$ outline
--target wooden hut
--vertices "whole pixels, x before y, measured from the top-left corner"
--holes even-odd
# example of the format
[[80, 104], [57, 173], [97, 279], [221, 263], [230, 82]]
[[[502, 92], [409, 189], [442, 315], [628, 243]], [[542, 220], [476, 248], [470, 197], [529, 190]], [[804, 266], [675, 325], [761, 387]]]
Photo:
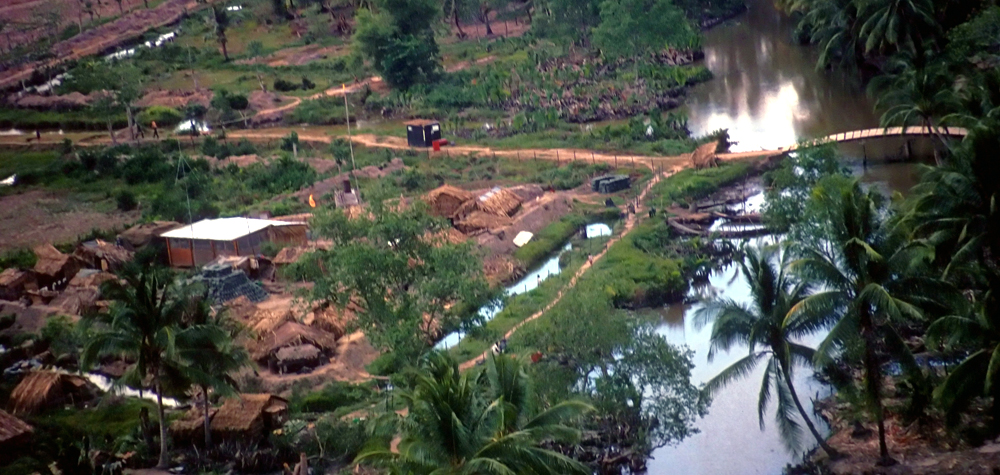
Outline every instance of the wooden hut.
[[0, 463], [5, 463], [13, 460], [17, 458], [23, 453], [22, 450], [28, 447], [34, 431], [31, 426], [14, 416], [0, 409]]
[[335, 352], [337, 345], [336, 335], [308, 326], [296, 322], [288, 321], [282, 324], [273, 331], [263, 336], [257, 343], [251, 351], [251, 357], [262, 364], [266, 364], [271, 371], [278, 372], [282, 370], [281, 361], [278, 354], [281, 349], [308, 344], [319, 349], [323, 357], [331, 355]]
[[8, 404], [8, 409], [14, 414], [33, 414], [46, 409], [67, 404], [76, 404], [90, 400], [97, 395], [97, 387], [81, 376], [47, 371], [37, 371], [28, 374], [12, 391]]
[[281, 427], [287, 418], [288, 400], [269, 394], [242, 394], [237, 397], [226, 399], [211, 420], [210, 429], [214, 440], [224, 441], [228, 440], [251, 441], [261, 438], [268, 432]]
[[275, 362], [278, 369], [279, 373], [284, 374], [298, 372], [304, 368], [314, 368], [323, 364], [323, 351], [311, 344], [307, 343], [305, 344], [282, 348], [275, 353]]
[[432, 212], [437, 216], [452, 218], [462, 205], [475, 197], [474, 193], [449, 185], [444, 185], [433, 190], [426, 195], [426, 200], [430, 206]]
[[272, 242], [296, 245], [305, 245], [307, 240], [307, 227], [306, 223], [233, 217], [234, 218], [208, 219], [161, 234], [167, 241], [167, 247], [170, 263], [173, 267], [188, 267], [205, 265], [220, 256], [253, 256], [259, 253], [263, 242]]
[[60, 287], [73, 278], [82, 267], [81, 262], [76, 257], [62, 253], [49, 243], [44, 245], [36, 246], [33, 250], [37, 258], [34, 269], [39, 287]]
[[[204, 409], [202, 405], [203, 399], [199, 399], [193, 405], [191, 409], [178, 419], [170, 423], [169, 430], [172, 438], [175, 442], [185, 444], [191, 443], [198, 444], [204, 442]], [[218, 408], [209, 407], [209, 421], [211, 421], [218, 412]]]

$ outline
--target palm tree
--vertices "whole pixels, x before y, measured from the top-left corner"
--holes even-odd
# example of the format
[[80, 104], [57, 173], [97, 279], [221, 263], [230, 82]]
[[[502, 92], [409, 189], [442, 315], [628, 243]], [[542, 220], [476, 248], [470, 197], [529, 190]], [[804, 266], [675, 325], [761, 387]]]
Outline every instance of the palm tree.
[[228, 62], [229, 60], [227, 48], [227, 39], [226, 32], [230, 25], [230, 19], [227, 11], [223, 8], [213, 5], [212, 8], [211, 27], [216, 40], [221, 46], [225, 61]]
[[527, 410], [527, 380], [521, 367], [503, 356], [490, 361], [485, 378], [489, 387], [483, 389], [470, 374], [462, 374], [453, 359], [440, 353], [432, 353], [423, 359], [423, 368], [414, 374], [415, 388], [403, 395], [409, 410], [402, 427], [403, 436], [396, 453], [385, 447], [366, 450], [357, 457], [356, 462], [368, 462], [391, 469], [393, 473], [422, 474], [498, 474], [527, 473], [540, 474], [591, 473], [587, 467], [563, 455], [539, 446], [542, 441], [572, 442], [580, 434], [563, 423], [586, 411], [590, 407], [578, 402], [565, 402], [533, 416]]
[[883, 76], [872, 82], [872, 88], [882, 92], [876, 102], [876, 109], [886, 108], [880, 121], [883, 127], [918, 125], [925, 127], [948, 149], [950, 143], [940, 132], [940, 122], [935, 119], [945, 117], [954, 112], [960, 107], [960, 102], [952, 87], [953, 80], [946, 70], [938, 65], [917, 66], [907, 59], [895, 59], [893, 68], [897, 73]]
[[764, 415], [773, 391], [777, 396], [777, 421], [783, 441], [790, 450], [797, 450], [800, 428], [792, 413], [796, 409], [817, 442], [829, 456], [834, 457], [838, 454], [819, 433], [799, 399], [793, 383], [792, 375], [795, 363], [811, 365], [815, 350], [792, 341], [816, 331], [803, 320], [786, 320], [786, 316], [792, 308], [805, 298], [809, 290], [808, 285], [794, 282], [785, 272], [785, 260], [787, 253], [772, 247], [758, 249], [748, 248], [743, 261], [739, 262], [740, 270], [751, 287], [752, 301], [747, 304], [728, 299], [718, 299], [707, 302], [695, 315], [698, 322], [714, 321], [708, 358], [710, 362], [718, 351], [727, 351], [735, 345], [749, 346], [749, 354], [731, 365], [707, 383], [704, 391], [711, 396], [736, 379], [747, 376], [762, 362], [767, 361], [758, 404], [759, 427], [764, 428]]
[[211, 316], [211, 309], [205, 299], [199, 299], [193, 303], [188, 315], [189, 325], [177, 334], [178, 364], [171, 367], [178, 374], [179, 378], [188, 381], [199, 388], [203, 398], [204, 432], [205, 448], [211, 447], [211, 440], [208, 390], [211, 388], [215, 393], [227, 396], [235, 394], [237, 385], [231, 375], [250, 364], [250, 358], [246, 348], [233, 342], [241, 330], [221, 312]]
[[895, 357], [914, 384], [917, 404], [926, 385], [921, 371], [896, 330], [897, 325], [910, 323], [906, 319], [922, 319], [923, 313], [917, 305], [929, 303], [936, 282], [914, 277], [915, 271], [930, 259], [930, 247], [921, 242], [907, 242], [904, 230], [885, 219], [881, 196], [874, 191], [863, 191], [859, 183], [855, 181], [839, 193], [826, 191], [821, 197], [830, 213], [825, 239], [827, 247], [813, 246], [797, 249], [804, 256], [790, 264], [790, 269], [798, 272], [804, 280], [821, 282], [828, 290], [815, 293], [804, 299], [789, 312], [790, 325], [803, 325], [818, 328], [833, 324], [831, 331], [817, 349], [814, 360], [818, 366], [826, 366], [834, 358], [855, 347], [861, 347], [861, 362], [864, 369], [864, 394], [878, 426], [881, 465], [896, 463], [889, 454], [885, 439], [884, 411], [881, 399], [883, 378], [880, 354], [883, 349]]
[[103, 284], [102, 293], [112, 302], [107, 312], [91, 317], [98, 326], [86, 344], [82, 356], [82, 368], [92, 367], [101, 357], [112, 356], [135, 362], [115, 384], [139, 388], [145, 387], [145, 381], [150, 380], [156, 395], [160, 437], [160, 451], [157, 468], [166, 468], [168, 464], [168, 445], [162, 397], [164, 367], [176, 358], [176, 336], [183, 317], [183, 302], [175, 298], [169, 274], [153, 272], [128, 272], [123, 277], [124, 283], [112, 280]]
[[933, 0], [854, 0], [859, 9], [858, 17], [861, 22], [858, 39], [864, 44], [864, 53], [889, 53], [897, 51], [913, 51], [920, 57], [923, 53], [924, 44], [928, 33], [938, 28]]

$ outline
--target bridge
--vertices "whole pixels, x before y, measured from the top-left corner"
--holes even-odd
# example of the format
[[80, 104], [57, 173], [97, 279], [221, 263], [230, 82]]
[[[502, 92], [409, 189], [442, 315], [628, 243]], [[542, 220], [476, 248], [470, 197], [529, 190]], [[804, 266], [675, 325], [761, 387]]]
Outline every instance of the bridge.
[[968, 129], [956, 127], [939, 127], [911, 126], [905, 127], [871, 128], [835, 134], [816, 139], [810, 140], [773, 150], [766, 150], [719, 154], [719, 158], [728, 159], [768, 155], [781, 155], [795, 150], [801, 147], [806, 147], [829, 143], [847, 143], [875, 139], [899, 137], [923, 137], [936, 135], [962, 138], [968, 135]]

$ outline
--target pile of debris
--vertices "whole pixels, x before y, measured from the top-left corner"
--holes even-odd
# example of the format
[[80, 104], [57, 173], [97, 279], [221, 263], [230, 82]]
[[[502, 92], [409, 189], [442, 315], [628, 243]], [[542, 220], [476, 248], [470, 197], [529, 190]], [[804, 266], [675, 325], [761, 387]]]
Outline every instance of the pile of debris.
[[200, 275], [196, 276], [192, 281], [204, 283], [208, 291], [208, 297], [213, 301], [220, 304], [231, 301], [241, 296], [247, 297], [251, 302], [258, 303], [267, 299], [269, 295], [258, 283], [251, 281], [244, 271], [223, 264], [204, 266]]

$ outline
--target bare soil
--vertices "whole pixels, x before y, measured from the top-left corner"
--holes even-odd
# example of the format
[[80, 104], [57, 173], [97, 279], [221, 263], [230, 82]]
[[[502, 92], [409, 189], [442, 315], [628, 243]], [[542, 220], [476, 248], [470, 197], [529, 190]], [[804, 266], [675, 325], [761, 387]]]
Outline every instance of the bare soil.
[[551, 223], [571, 212], [573, 208], [572, 199], [576, 193], [572, 191], [540, 194], [522, 203], [522, 210], [515, 215], [513, 224], [495, 233], [485, 233], [476, 237], [477, 244], [487, 251], [487, 257], [512, 254], [517, 248], [512, 241], [517, 234], [523, 231], [537, 233]]
[[136, 103], [140, 107], [163, 106], [178, 109], [182, 109], [192, 103], [197, 103], [206, 107], [210, 107], [210, 102], [214, 95], [213, 91], [206, 89], [201, 89], [194, 91], [161, 90], [149, 92]]
[[0, 197], [0, 221], [4, 224], [0, 229], [0, 251], [26, 246], [29, 247], [46, 243], [60, 243], [72, 241], [96, 228], [103, 229], [122, 228], [139, 219], [140, 213], [136, 211], [125, 213], [116, 211], [110, 212], [95, 211], [93, 204], [77, 200], [67, 193], [38, 190], [30, 190], [22, 193]]
[[[82, 18], [83, 24], [90, 22], [90, 16], [83, 12], [81, 1], [73, 0], [6, 0], [0, 8], [0, 17], [19, 24], [31, 23], [36, 16], [36, 12], [43, 12], [52, 9], [60, 12], [59, 30], [77, 22]], [[47, 34], [42, 28], [25, 28], [20, 31], [10, 34], [9, 41], [7, 35], [0, 36], [0, 47], [5, 50], [10, 49], [11, 45], [20, 45], [37, 39]], [[93, 2], [95, 13], [94, 19], [98, 20], [109, 16], [118, 17], [120, 13], [117, 2], [111, 1], [104, 2]], [[122, 0], [122, 7], [126, 15], [135, 10], [143, 8], [143, 0]]]
[[311, 62], [334, 57], [346, 56], [349, 52], [349, 46], [343, 45], [332, 46], [326, 47], [317, 44], [283, 49], [275, 52], [265, 57], [238, 61], [237, 64], [265, 64], [272, 67], [305, 65]]

